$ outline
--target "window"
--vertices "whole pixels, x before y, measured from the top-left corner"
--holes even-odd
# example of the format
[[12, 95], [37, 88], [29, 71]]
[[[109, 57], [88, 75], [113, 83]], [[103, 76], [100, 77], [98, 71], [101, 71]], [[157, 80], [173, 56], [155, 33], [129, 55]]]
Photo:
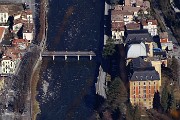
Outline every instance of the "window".
[[143, 93], [146, 94], [146, 90], [143, 90]]
[[139, 84], [140, 86], [140, 81]]
[[135, 83], [134, 81], [134, 85], [135, 87]]
[[145, 85], [146, 85], [145, 81], [144, 84]]

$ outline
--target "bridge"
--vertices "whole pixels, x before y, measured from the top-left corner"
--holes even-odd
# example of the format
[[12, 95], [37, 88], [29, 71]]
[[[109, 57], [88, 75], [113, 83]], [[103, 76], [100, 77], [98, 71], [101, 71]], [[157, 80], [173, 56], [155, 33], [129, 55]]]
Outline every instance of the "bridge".
[[43, 51], [41, 54], [42, 57], [46, 57], [51, 56], [53, 57], [53, 61], [57, 55], [57, 57], [64, 57], [66, 61], [67, 59], [67, 57], [76, 57], [76, 55], [79, 61], [80, 57], [81, 56], [85, 57], [88, 56], [91, 61], [92, 59], [92, 57], [97, 55], [92, 51]]

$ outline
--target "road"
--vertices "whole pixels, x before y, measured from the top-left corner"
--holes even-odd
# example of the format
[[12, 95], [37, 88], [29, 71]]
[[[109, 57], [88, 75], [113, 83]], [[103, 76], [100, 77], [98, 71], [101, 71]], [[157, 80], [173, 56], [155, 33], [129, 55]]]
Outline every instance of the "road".
[[172, 44], [176, 44], [177, 46], [178, 43], [175, 37], [174, 37], [172, 32], [170, 28], [168, 27], [167, 26], [165, 22], [165, 21], [162, 11], [159, 9], [157, 4], [155, 0], [154, 1], [152, 4], [153, 7], [156, 14], [157, 15], [158, 15], [163, 24], [165, 28], [165, 30], [168, 34], [169, 40], [170, 40], [174, 43]]
[[[171, 40], [174, 45], [174, 48], [177, 48], [172, 50], [174, 51], [172, 51], [168, 52], [168, 56], [176, 56], [174, 57], [178, 60], [179, 66], [180, 64], [180, 47], [178, 42], [176, 38], [174, 37], [172, 32], [170, 28], [166, 25], [162, 11], [158, 8], [158, 5], [156, 1], [154, 0], [152, 4], [153, 7], [156, 14], [157, 15], [159, 16], [162, 22], [165, 27], [165, 30], [168, 34], [169, 40]], [[180, 87], [180, 70], [179, 68], [178, 75], [178, 82]]]

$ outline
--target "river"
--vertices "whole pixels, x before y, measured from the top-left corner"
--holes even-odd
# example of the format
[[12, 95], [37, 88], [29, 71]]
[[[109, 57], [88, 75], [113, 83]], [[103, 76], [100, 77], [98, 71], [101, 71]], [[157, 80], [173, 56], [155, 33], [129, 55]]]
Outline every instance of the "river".
[[96, 102], [95, 88], [94, 84], [96, 80], [97, 74], [97, 69], [99, 64], [100, 58], [99, 54], [102, 49], [103, 39], [103, 28], [104, 0], [50, 0], [49, 4], [48, 23], [48, 29], [47, 50], [52, 51], [90, 51], [94, 51], [98, 56], [91, 61], [90, 62], [89, 57], [80, 57], [80, 60], [78, 62], [77, 57], [68, 57], [67, 61], [64, 60], [64, 58], [56, 57], [54, 61], [49, 57], [43, 58], [42, 66], [40, 76], [41, 76], [39, 81], [38, 88], [39, 93], [37, 98], [40, 104], [41, 113], [37, 117], [38, 120], [89, 120], [93, 119], [92, 116], [97, 103]]

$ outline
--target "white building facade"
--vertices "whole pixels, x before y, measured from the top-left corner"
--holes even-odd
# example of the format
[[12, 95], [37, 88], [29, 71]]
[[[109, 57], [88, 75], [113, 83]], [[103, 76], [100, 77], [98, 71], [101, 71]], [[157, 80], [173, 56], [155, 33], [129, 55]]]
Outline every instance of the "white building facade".
[[148, 22], [141, 24], [143, 25], [143, 29], [147, 29], [148, 31], [151, 35], [151, 36], [155, 36], [158, 35], [157, 30], [157, 22], [150, 21], [146, 21]]
[[2, 70], [2, 76], [5, 76], [11, 74], [15, 74], [16, 67], [18, 62], [18, 58], [17, 60], [13, 60], [8, 58], [3, 59], [1, 62], [1, 64], [2, 68], [1, 66]]

